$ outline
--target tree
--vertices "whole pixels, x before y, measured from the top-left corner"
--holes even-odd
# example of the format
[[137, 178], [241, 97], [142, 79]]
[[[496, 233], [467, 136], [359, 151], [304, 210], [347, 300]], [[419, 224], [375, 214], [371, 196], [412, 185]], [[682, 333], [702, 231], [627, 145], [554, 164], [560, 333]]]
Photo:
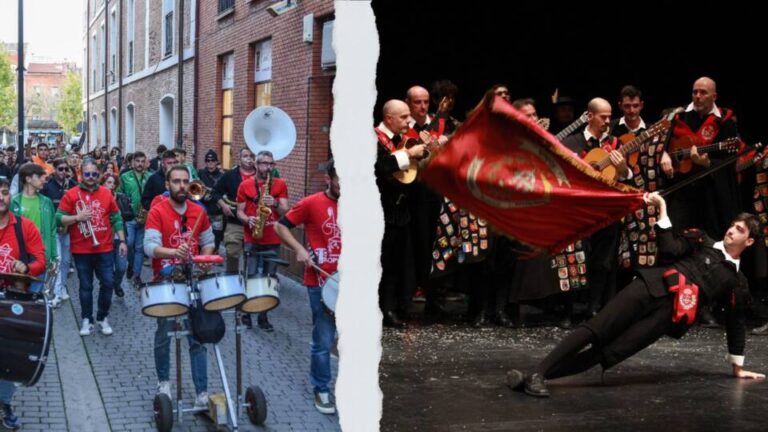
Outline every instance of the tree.
[[68, 134], [73, 135], [77, 133], [77, 126], [82, 120], [82, 97], [81, 76], [70, 71], [67, 76], [57, 108], [57, 116], [56, 120], [62, 128]]
[[0, 127], [8, 127], [13, 128], [16, 120], [16, 96], [14, 74], [13, 68], [4, 49], [0, 47]]

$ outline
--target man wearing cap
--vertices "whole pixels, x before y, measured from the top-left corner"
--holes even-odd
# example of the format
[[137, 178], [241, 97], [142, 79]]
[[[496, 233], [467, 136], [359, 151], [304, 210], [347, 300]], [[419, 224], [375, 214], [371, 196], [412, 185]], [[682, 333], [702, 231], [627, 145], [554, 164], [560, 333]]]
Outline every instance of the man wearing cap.
[[[208, 216], [211, 222], [215, 239], [215, 246], [214, 250], [217, 251], [223, 239], [224, 228], [222, 211], [215, 200], [212, 193], [205, 195], [201, 201], [206, 208]], [[213, 149], [209, 149], [205, 156], [205, 168], [199, 171], [200, 179], [207, 188], [213, 189], [216, 183], [221, 177], [223, 173], [219, 167], [217, 154]]]

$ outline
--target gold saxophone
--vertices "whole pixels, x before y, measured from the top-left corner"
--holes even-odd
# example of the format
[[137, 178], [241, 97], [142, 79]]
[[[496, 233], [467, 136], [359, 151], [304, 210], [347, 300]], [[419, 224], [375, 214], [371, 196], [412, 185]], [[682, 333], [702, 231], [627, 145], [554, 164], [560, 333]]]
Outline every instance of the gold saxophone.
[[258, 209], [256, 217], [256, 222], [254, 225], [252, 232], [252, 237], [257, 240], [262, 238], [264, 233], [264, 229], [267, 221], [272, 213], [272, 210], [264, 204], [264, 199], [266, 195], [270, 195], [272, 182], [272, 178], [271, 173], [269, 173], [260, 194], [258, 202]]

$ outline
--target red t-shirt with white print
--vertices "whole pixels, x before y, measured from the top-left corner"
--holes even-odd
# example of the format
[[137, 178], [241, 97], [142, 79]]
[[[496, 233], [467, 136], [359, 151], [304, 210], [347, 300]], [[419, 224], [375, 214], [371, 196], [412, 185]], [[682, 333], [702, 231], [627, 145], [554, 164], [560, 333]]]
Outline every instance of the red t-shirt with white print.
[[[337, 270], [338, 260], [341, 253], [341, 234], [337, 222], [337, 201], [330, 198], [323, 192], [318, 192], [299, 201], [284, 217], [293, 225], [304, 225], [304, 229], [309, 245], [309, 249], [315, 254], [315, 260], [319, 267], [329, 274], [334, 274]], [[304, 276], [304, 285], [309, 286], [315, 286], [322, 285], [327, 277], [319, 273], [312, 267], [306, 266]]]
[[[249, 244], [270, 245], [280, 245], [280, 240], [275, 231], [274, 226], [279, 219], [277, 208], [279, 199], [283, 198], [288, 199], [288, 194], [287, 185], [283, 179], [277, 178], [272, 178], [272, 183], [270, 193], [275, 199], [275, 205], [269, 208], [273, 210], [265, 224], [263, 237], [257, 241], [251, 236], [252, 228], [246, 224], [244, 227], [244, 241]], [[259, 179], [257, 184], [257, 177], [254, 176], [240, 183], [237, 194], [237, 203], [245, 202], [245, 207], [244, 211], [247, 216], [257, 216], [258, 208], [259, 191], [264, 190], [264, 181]]]
[[[9, 221], [5, 228], [0, 228], [0, 272], [5, 273], [14, 273], [13, 262], [20, 259], [19, 242], [16, 236], [15, 223], [21, 223], [23, 240], [30, 262], [26, 263], [29, 269], [28, 275], [33, 276], [40, 276], [45, 270], [46, 264], [44, 247], [42, 239], [36, 226], [29, 220], [23, 217], [18, 217], [9, 212]], [[7, 286], [14, 282], [0, 281], [0, 286]]]
[[90, 254], [112, 252], [114, 235], [109, 215], [114, 212], [120, 213], [112, 191], [100, 185], [95, 191], [90, 192], [78, 186], [70, 189], [65, 193], [60, 202], [59, 209], [66, 214], [73, 216], [77, 215], [77, 203], [82, 200], [86, 208], [90, 209], [92, 213], [90, 222], [99, 245], [94, 248], [92, 239], [83, 235], [79, 228], [80, 223], [76, 222], [69, 226], [69, 231], [71, 242], [71, 253], [76, 254]]
[[[179, 214], [173, 207], [170, 200], [166, 199], [152, 206], [148, 212], [145, 229], [149, 230], [154, 229], [161, 233], [161, 246], [169, 248], [178, 248], [185, 242], [189, 244], [192, 256], [199, 254], [199, 242], [200, 234], [209, 229], [211, 226], [205, 210], [197, 204], [187, 201], [187, 208], [183, 215]], [[182, 261], [176, 258], [153, 258], [152, 265], [154, 274], [158, 275], [163, 267], [178, 264]], [[195, 236], [192, 238], [192, 230], [199, 216], [200, 222], [195, 229]]]

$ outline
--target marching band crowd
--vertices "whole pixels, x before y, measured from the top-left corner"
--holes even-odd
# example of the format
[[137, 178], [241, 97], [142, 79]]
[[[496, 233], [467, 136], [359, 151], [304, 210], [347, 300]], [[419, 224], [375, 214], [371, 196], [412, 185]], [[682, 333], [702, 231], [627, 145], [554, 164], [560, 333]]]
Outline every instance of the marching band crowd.
[[[313, 321], [310, 380], [315, 392], [315, 407], [324, 414], [335, 414], [335, 404], [331, 391], [332, 381], [330, 355], [336, 336], [335, 319], [320, 305], [319, 289], [335, 271], [341, 250], [341, 236], [336, 220], [339, 186], [333, 162], [326, 164], [326, 189], [289, 205], [287, 183], [280, 178], [272, 152], [264, 150], [255, 155], [246, 147], [240, 151], [234, 168], [224, 171], [214, 150], [205, 153], [205, 166], [198, 170], [187, 161], [185, 150], [158, 146], [153, 158], [140, 151], [122, 156], [119, 149], [102, 147], [83, 155], [78, 147], [30, 141], [25, 147], [25, 161], [17, 161], [14, 146], [0, 152], [0, 273], [26, 274], [37, 278], [24, 295], [47, 296], [50, 307], [58, 307], [73, 295], [79, 295], [81, 307], [81, 337], [89, 336], [96, 330], [107, 336], [115, 333], [108, 319], [113, 296], [129, 296], [127, 287], [152, 289], [146, 285], [173, 277], [173, 270], [197, 255], [216, 255], [221, 244], [225, 245], [226, 272], [238, 272], [244, 251], [248, 275], [276, 275], [276, 264], [264, 258], [266, 250], [277, 257], [281, 242], [295, 250], [298, 261], [307, 265], [303, 283], [307, 288]], [[171, 319], [158, 318], [154, 345], [158, 390], [171, 398], [169, 366]], [[189, 348], [196, 394], [195, 407], [208, 407], [206, 346], [190, 335]], [[17, 383], [0, 380], [3, 427], [17, 430], [21, 424], [10, 405]], [[308, 238], [307, 248], [295, 239], [289, 228], [303, 225]], [[266, 312], [258, 314], [257, 323], [261, 331], [274, 331]], [[145, 257], [151, 259], [152, 279], [145, 279], [142, 274]], [[100, 283], [94, 316], [94, 276]], [[10, 282], [1, 280], [3, 292], [11, 296]], [[242, 322], [251, 329], [250, 316], [246, 314]], [[260, 221], [259, 212], [268, 212], [268, 217]], [[76, 270], [78, 283], [68, 277]], [[210, 265], [200, 265], [202, 270], [211, 271]], [[49, 286], [51, 293], [44, 293], [44, 286]]]

